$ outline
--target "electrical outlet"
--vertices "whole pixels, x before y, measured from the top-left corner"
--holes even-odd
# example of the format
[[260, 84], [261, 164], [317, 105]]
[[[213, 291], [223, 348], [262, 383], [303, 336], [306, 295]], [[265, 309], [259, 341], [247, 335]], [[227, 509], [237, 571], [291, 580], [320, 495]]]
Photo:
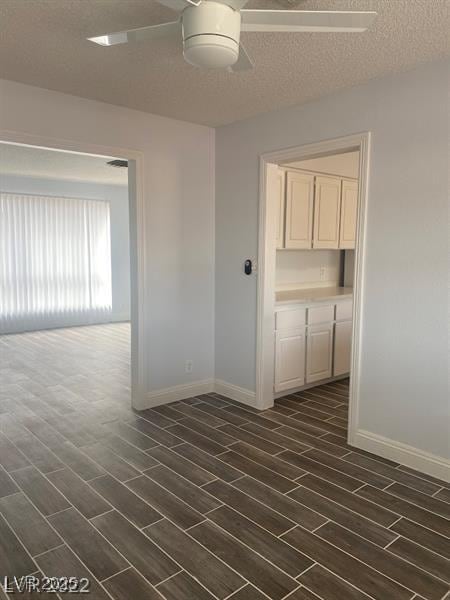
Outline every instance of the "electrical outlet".
[[192, 373], [193, 369], [193, 361], [191, 360], [186, 360], [185, 363], [185, 372], [188, 373]]
[[320, 269], [320, 281], [324, 281], [326, 277], [326, 268], [325, 266], [321, 266]]

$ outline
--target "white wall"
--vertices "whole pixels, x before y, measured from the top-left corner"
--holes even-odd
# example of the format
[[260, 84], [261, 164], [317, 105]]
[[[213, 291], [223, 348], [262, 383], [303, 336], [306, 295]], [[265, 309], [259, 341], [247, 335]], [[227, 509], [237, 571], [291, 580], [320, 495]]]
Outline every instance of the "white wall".
[[129, 229], [129, 211], [128, 188], [122, 185], [111, 185], [79, 181], [72, 181], [0, 174], [0, 191], [5, 192], [81, 198], [108, 201], [110, 206], [111, 244], [112, 321], [126, 321], [130, 319], [130, 252]]
[[[340, 275], [340, 261], [341, 251], [335, 250], [319, 250], [277, 250], [276, 255], [276, 290], [296, 289], [312, 287], [338, 286]], [[321, 269], [324, 268], [324, 276], [321, 280]]]
[[[32, 135], [52, 137], [84, 144], [123, 148], [143, 152], [143, 190], [146, 207], [146, 284], [143, 331], [146, 340], [147, 354], [144, 358], [145, 389], [148, 394], [168, 387], [212, 378], [214, 370], [214, 225], [214, 131], [208, 128], [3, 80], [0, 84], [0, 129]], [[193, 359], [193, 374], [185, 374], [185, 359]]]
[[398, 76], [376, 80], [298, 107], [270, 113], [222, 127], [216, 133], [216, 377], [249, 390], [255, 390], [256, 278], [242, 276], [241, 267], [244, 258], [257, 256], [257, 239], [259, 164], [258, 157], [261, 153], [370, 130], [373, 134], [369, 191], [363, 314], [364, 328], [361, 349], [360, 428], [441, 457], [449, 457], [449, 406], [447, 360], [447, 285], [448, 67], [448, 62], [438, 62]]

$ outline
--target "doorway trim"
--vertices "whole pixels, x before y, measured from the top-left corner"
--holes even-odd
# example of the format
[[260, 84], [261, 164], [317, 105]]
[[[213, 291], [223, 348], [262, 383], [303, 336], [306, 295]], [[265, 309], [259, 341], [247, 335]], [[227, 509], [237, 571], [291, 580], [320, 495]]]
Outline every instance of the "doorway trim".
[[363, 132], [346, 136], [265, 153], [260, 156], [259, 228], [258, 257], [257, 314], [256, 365], [256, 408], [265, 409], [273, 406], [274, 392], [274, 336], [275, 302], [274, 296], [275, 278], [275, 258], [276, 252], [273, 240], [274, 226], [269, 204], [268, 181], [271, 169], [282, 163], [313, 158], [350, 150], [359, 150], [359, 168], [357, 230], [357, 240], [355, 252], [355, 263], [353, 309], [353, 319], [349, 413], [348, 442], [353, 445], [358, 428], [359, 416], [361, 342], [363, 321], [363, 297], [365, 270], [365, 242], [368, 194], [371, 132]]
[[130, 313], [131, 337], [131, 406], [138, 410], [146, 407], [146, 380], [145, 376], [147, 360], [147, 348], [145, 340], [145, 316], [144, 312], [146, 293], [146, 252], [145, 209], [143, 186], [143, 153], [139, 151], [117, 147], [96, 145], [87, 143], [38, 135], [25, 134], [21, 132], [0, 129], [0, 142], [65, 152], [84, 154], [93, 156], [121, 158], [129, 162], [128, 180], [129, 211], [130, 217]]

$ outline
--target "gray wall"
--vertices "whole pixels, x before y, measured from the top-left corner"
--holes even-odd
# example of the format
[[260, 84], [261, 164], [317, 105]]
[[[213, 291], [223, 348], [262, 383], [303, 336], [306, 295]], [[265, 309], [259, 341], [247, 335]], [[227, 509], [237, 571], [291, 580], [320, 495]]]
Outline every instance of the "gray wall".
[[255, 387], [256, 306], [256, 277], [245, 277], [241, 270], [243, 259], [257, 255], [259, 155], [266, 152], [370, 130], [373, 135], [369, 189], [366, 267], [364, 291], [360, 417], [359, 428], [443, 457], [449, 456], [449, 406], [447, 368], [447, 275], [448, 77], [448, 62], [438, 62], [399, 76], [380, 79], [295, 108], [274, 112], [219, 128], [216, 137], [216, 377], [253, 391]]
[[112, 281], [112, 321], [125, 321], [130, 319], [130, 253], [129, 230], [129, 211], [128, 190], [127, 186], [109, 185], [78, 181], [50, 180], [50, 179], [0, 174], [0, 191], [7, 192], [69, 197], [108, 201], [110, 205]]

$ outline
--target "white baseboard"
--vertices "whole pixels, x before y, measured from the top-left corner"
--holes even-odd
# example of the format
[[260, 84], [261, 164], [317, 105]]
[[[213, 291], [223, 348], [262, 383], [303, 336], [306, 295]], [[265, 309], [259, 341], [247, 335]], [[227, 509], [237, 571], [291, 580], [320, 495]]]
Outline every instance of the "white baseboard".
[[221, 380], [206, 379], [187, 384], [183, 384], [154, 391], [148, 393], [143, 397], [142, 402], [135, 401], [135, 408], [140, 410], [181, 400], [213, 392], [217, 393], [247, 405], [255, 406], [255, 393], [249, 390]]
[[364, 450], [407, 466], [418, 471], [450, 483], [450, 460], [432, 454], [402, 443], [373, 433], [368, 431], [359, 429], [351, 437], [350, 444]]
[[130, 320], [130, 314], [128, 313], [116, 313], [111, 316], [110, 322], [114, 323], [117, 322], [129, 322]]
[[221, 380], [216, 379], [214, 389], [215, 392], [238, 402], [255, 407], [255, 403], [256, 397], [255, 392], [252, 391]]
[[143, 410], [144, 409], [189, 398], [203, 394], [214, 392], [214, 379], [206, 379], [186, 384], [182, 384], [154, 391], [147, 393], [139, 409]]

